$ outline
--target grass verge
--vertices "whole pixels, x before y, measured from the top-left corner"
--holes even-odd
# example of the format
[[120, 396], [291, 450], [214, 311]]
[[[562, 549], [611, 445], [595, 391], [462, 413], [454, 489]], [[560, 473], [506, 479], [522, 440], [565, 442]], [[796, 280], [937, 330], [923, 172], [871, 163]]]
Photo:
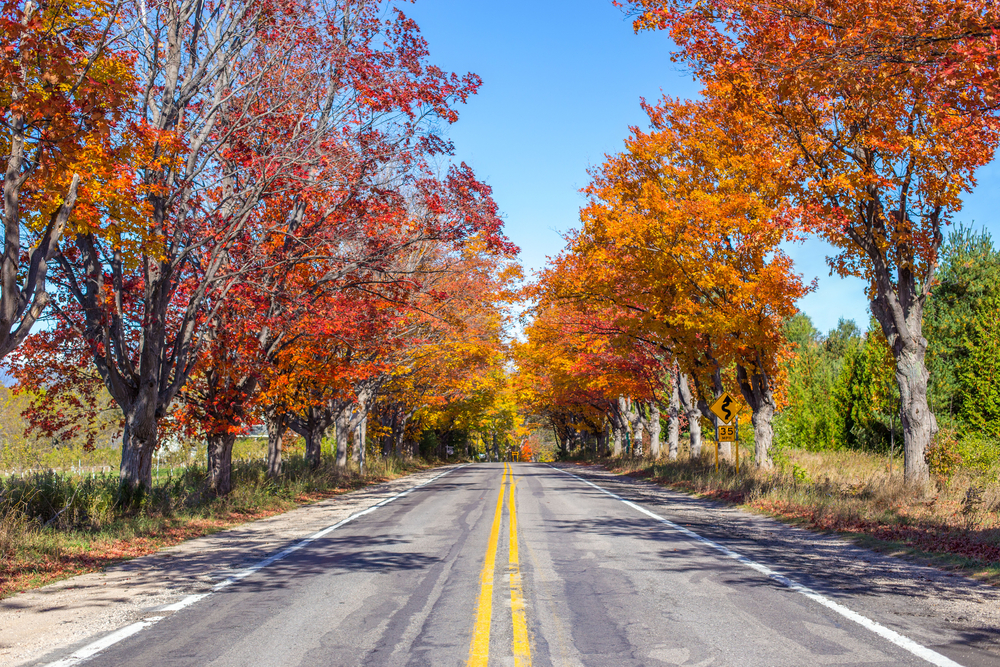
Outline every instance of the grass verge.
[[388, 459], [371, 463], [363, 476], [353, 469], [342, 472], [326, 459], [318, 469], [311, 469], [301, 457], [286, 459], [282, 478], [276, 482], [267, 479], [265, 463], [258, 461], [233, 462], [233, 493], [221, 498], [211, 496], [205, 484], [205, 469], [194, 466], [154, 482], [154, 488], [135, 506], [124, 512], [116, 502], [118, 490], [116, 475], [65, 475], [46, 473], [0, 481], [0, 599], [68, 577], [101, 570], [113, 564], [155, 552], [167, 546], [275, 514], [437, 465], [421, 461]]
[[718, 473], [709, 459], [656, 462], [610, 458], [600, 462], [610, 471], [644, 479], [697, 496], [718, 500], [815, 530], [839, 533], [867, 548], [942, 568], [961, 572], [994, 585], [1000, 585], [1000, 483], [961, 469], [949, 479], [936, 478], [926, 492], [905, 487], [901, 475], [881, 457], [853, 451], [813, 452], [785, 451], [787, 462], [777, 470], [764, 471], [750, 465], [737, 472], [734, 466], [722, 464]]

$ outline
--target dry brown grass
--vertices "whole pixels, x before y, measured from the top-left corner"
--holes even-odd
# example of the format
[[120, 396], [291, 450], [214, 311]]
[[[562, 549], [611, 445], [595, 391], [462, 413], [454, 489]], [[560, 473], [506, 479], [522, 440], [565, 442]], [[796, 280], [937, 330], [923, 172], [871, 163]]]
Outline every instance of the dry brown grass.
[[851, 451], [815, 452], [785, 451], [781, 465], [772, 471], [762, 471], [751, 465], [737, 472], [735, 467], [724, 463], [716, 474], [712, 459], [659, 462], [624, 460], [602, 461], [612, 471], [644, 478], [680, 490], [725, 501], [815, 529], [846, 534], [880, 550], [913, 557], [945, 567], [955, 568], [1000, 585], [1000, 484], [996, 479], [962, 469], [949, 479], [936, 478], [927, 490], [909, 488], [903, 482], [901, 463], [897, 457], [891, 468], [886, 457]]

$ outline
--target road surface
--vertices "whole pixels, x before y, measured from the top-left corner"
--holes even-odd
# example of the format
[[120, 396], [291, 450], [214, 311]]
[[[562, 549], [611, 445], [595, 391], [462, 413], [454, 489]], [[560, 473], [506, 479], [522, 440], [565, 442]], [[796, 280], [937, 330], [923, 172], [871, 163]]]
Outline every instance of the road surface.
[[956, 579], [852, 547], [832, 537], [820, 536], [582, 466], [492, 463], [462, 466], [233, 577], [214, 591], [150, 613], [146, 619], [96, 643], [73, 647], [38, 664], [112, 666], [139, 665], [216, 667], [354, 665], [585, 665], [598, 667], [678, 665], [751, 666], [850, 665], [1000, 665], [1000, 635], [986, 623], [954, 611], [968, 608], [975, 593]]

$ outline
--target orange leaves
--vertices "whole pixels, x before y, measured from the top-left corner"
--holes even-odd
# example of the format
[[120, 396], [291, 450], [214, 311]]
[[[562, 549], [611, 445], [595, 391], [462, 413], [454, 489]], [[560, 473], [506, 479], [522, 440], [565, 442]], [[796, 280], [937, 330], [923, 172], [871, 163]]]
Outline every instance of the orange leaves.
[[520, 276], [520, 267], [508, 258], [506, 251], [492, 242], [489, 232], [449, 250], [443, 245], [425, 259], [421, 286], [412, 297], [412, 308], [406, 320], [410, 330], [394, 359], [396, 364], [389, 372], [391, 380], [386, 389], [397, 404], [417, 408], [416, 419], [425, 428], [477, 431], [500, 421], [508, 422], [513, 411], [506, 368], [509, 318], [505, 313], [516, 297], [516, 283]]
[[[571, 244], [566, 263], [584, 275], [570, 279], [587, 287], [585, 299], [616, 306], [619, 326], [635, 338], [651, 338], [690, 371], [702, 366], [708, 372], [738, 360], [757, 359], [759, 350], [767, 351], [768, 371], [774, 371], [773, 358], [781, 344], [780, 322], [795, 312], [794, 302], [807, 291], [778, 245], [795, 237], [784, 208], [786, 157], [780, 150], [765, 150], [769, 139], [750, 127], [732, 123], [717, 105], [664, 100], [658, 107], [647, 107], [654, 130], [647, 134], [637, 130], [626, 143], [627, 151], [608, 160], [588, 190], [592, 200], [582, 213], [583, 229]], [[566, 295], [564, 280], [553, 281], [554, 294]]]
[[[128, 156], [122, 152], [128, 143], [125, 115], [136, 89], [129, 56], [108, 47], [105, 32], [115, 21], [115, 7], [111, 2], [78, 0], [40, 8], [36, 3], [7, 1], [0, 10], [0, 41], [11, 55], [0, 63], [0, 117], [6, 130], [0, 134], [0, 153], [23, 163], [24, 173], [31, 176], [20, 186], [22, 213], [32, 229], [41, 231], [63, 203], [74, 173], [82, 179], [74, 222], [93, 227], [100, 225], [94, 211], [104, 208], [107, 198], [134, 190]], [[106, 189], [100, 186], [102, 179], [113, 181]]]
[[803, 0], [752, 1], [748, 0], [638, 0], [632, 4], [645, 13], [636, 28], [667, 28], [682, 47], [679, 57], [693, 65], [705, 86], [705, 94], [725, 105], [727, 113], [770, 133], [773, 143], [792, 154], [793, 196], [804, 225], [817, 231], [844, 252], [832, 262], [838, 273], [860, 275], [875, 281], [877, 266], [915, 272], [925, 284], [935, 266], [941, 228], [961, 205], [960, 196], [974, 185], [974, 170], [990, 161], [1000, 138], [1000, 122], [994, 100], [1000, 79], [995, 76], [997, 37], [992, 28], [1000, 21], [1000, 7], [990, 0], [871, 0], [816, 3]]

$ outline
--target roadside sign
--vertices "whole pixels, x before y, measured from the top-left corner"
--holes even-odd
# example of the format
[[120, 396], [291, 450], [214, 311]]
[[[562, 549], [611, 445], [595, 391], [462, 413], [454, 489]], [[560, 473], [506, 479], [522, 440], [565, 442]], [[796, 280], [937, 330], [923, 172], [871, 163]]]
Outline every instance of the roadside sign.
[[737, 440], [737, 426], [734, 424], [723, 424], [718, 426], [718, 440], [724, 442], [733, 442]]
[[729, 424], [734, 420], [741, 407], [734, 397], [727, 392], [723, 392], [721, 396], [709, 407], [710, 412], [717, 416], [724, 424]]

